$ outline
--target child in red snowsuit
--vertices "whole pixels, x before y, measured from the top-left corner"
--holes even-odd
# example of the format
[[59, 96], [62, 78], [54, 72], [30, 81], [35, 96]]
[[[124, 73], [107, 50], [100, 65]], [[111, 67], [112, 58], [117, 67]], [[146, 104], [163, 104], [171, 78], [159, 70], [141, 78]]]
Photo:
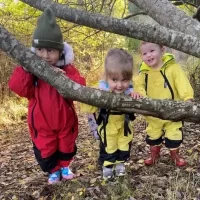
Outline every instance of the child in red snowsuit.
[[[28, 72], [21, 66], [17, 66], [14, 71], [9, 81], [9, 85], [10, 89], [22, 97], [26, 97], [29, 101], [28, 110], [28, 124], [34, 150], [35, 156], [42, 170], [49, 173], [48, 183], [51, 184], [58, 182], [61, 178], [66, 179], [71, 179], [74, 175], [69, 168], [69, 166], [77, 150], [75, 142], [78, 134], [78, 119], [74, 108], [73, 101], [69, 99], [64, 99], [52, 86]], [[78, 71], [72, 63], [73, 59], [73, 50], [68, 44], [63, 42], [63, 37], [59, 26], [56, 22], [55, 16], [51, 9], [46, 8], [42, 15], [38, 18], [37, 26], [33, 34], [32, 49], [36, 54], [51, 65], [60, 68], [66, 76], [80, 84], [85, 85], [85, 79], [81, 77]]]

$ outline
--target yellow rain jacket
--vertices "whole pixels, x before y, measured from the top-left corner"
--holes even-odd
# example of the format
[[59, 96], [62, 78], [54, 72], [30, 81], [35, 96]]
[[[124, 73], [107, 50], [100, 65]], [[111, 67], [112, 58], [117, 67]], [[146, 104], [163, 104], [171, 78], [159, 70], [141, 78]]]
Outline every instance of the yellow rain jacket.
[[[124, 162], [129, 158], [130, 154], [130, 147], [133, 137], [133, 129], [129, 122], [128, 125], [128, 132], [125, 136], [125, 119], [126, 115], [115, 112], [110, 111], [108, 112], [112, 112], [108, 115], [108, 120], [105, 126], [103, 120], [98, 127], [98, 131], [100, 138], [100, 158], [104, 166], [106, 166], [122, 162]], [[93, 113], [97, 112], [99, 108], [89, 105], [85, 104], [81, 104], [81, 111], [84, 112], [89, 113]], [[104, 81], [104, 86], [100, 88], [109, 91], [108, 85]], [[130, 93], [129, 89], [124, 93], [126, 94]], [[100, 83], [101, 85], [102, 86], [102, 83]]]
[[[176, 63], [173, 55], [168, 53], [163, 55], [163, 66], [159, 69], [151, 69], [151, 67], [142, 62], [139, 72], [139, 76], [135, 80], [135, 90], [143, 96], [148, 97], [154, 99], [170, 99], [186, 101], [193, 98], [194, 93], [192, 88], [187, 77], [180, 66]], [[165, 138], [167, 138], [168, 142], [167, 144], [169, 148], [175, 146], [169, 143], [174, 140], [178, 141], [182, 141], [182, 133], [180, 129], [182, 126], [182, 122], [172, 122], [167, 120], [163, 120], [148, 116], [147, 115], [146, 120], [148, 125], [146, 130], [147, 132], [149, 143], [150, 145], [153, 144], [152, 140], [157, 140], [162, 141], [158, 139], [163, 136], [163, 129], [165, 133]]]

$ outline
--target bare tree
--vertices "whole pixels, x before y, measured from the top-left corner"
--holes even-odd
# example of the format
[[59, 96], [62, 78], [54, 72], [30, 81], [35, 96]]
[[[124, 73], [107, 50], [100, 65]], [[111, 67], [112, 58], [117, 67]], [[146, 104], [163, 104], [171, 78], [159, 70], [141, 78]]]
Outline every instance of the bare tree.
[[[0, 48], [17, 61], [28, 70], [40, 78], [46, 81], [58, 90], [58, 91], [62, 96], [100, 107], [101, 107], [128, 112], [136, 112], [142, 114], [149, 115], [165, 119], [190, 121], [200, 123], [200, 105], [198, 104], [178, 102], [174, 101], [145, 99], [135, 100], [127, 96], [116, 94], [112, 94], [108, 92], [96, 90], [91, 88], [84, 87], [70, 80], [59, 71], [50, 66], [34, 54], [22, 44], [17, 41], [10, 33], [1, 26], [0, 27]], [[129, 20], [117, 19], [105, 16], [99, 14], [89, 13], [85, 11], [70, 8], [66, 5], [61, 5], [48, 0], [20, 0], [38, 9], [42, 10], [47, 7], [51, 7], [54, 11], [57, 17], [64, 19], [68, 21], [102, 30], [103, 30], [144, 40], [162, 44], [179, 50], [198, 57], [200, 53], [200, 41], [197, 34], [196, 36], [177, 31], [158, 25], [140, 24]], [[171, 3], [166, 0], [161, 1], [167, 3], [171, 5]], [[143, 1], [145, 0], [137, 0], [137, 2]], [[185, 16], [185, 17], [190, 19], [189, 17]]]
[[[167, 28], [163, 26], [155, 24], [154, 25], [145, 23], [141, 23], [134, 21], [114, 18], [96, 13], [90, 13], [86, 11], [73, 8], [70, 8], [69, 6], [56, 3], [49, 0], [20, 0], [27, 4], [40, 10], [44, 10], [46, 7], [50, 7], [54, 12], [56, 16], [67, 21], [73, 22], [73, 23], [87, 26], [93, 28], [126, 36], [142, 40], [158, 43], [189, 54], [198, 57], [200, 56], [200, 45], [199, 38], [196, 36], [190, 35], [179, 31], [175, 31], [172, 29]], [[168, 0], [160, 0], [167, 4], [172, 5]], [[194, 22], [197, 21], [185, 15], [186, 18], [190, 19]], [[156, 0], [148, 0], [153, 2], [151, 3], [157, 2]], [[163, 12], [165, 12], [165, 8], [163, 8]], [[168, 19], [166, 14], [166, 16], [166, 22]], [[166, 9], [168, 7], [165, 5]], [[136, 2], [136, 0], [133, 1]], [[146, 1], [142, 0], [140, 1]], [[146, 5], [149, 6], [149, 4]]]
[[158, 0], [160, 1], [154, 0], [128, 0], [131, 2], [135, 4], [140, 8], [143, 10], [156, 21], [163, 26], [171, 29], [177, 31], [191, 35], [198, 37], [200, 37], [200, 23], [196, 20], [192, 19], [192, 18], [187, 16], [181, 9], [177, 9], [177, 7], [172, 4], [167, 0]]

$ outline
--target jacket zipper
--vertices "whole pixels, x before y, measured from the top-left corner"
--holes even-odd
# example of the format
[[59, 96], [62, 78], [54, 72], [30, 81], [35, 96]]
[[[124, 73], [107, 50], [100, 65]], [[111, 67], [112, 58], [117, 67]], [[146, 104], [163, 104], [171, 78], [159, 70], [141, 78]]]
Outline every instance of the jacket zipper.
[[66, 101], [68, 105], [69, 105], [73, 112], [74, 118], [74, 124], [72, 128], [72, 132], [74, 133], [74, 126], [76, 122], [77, 121], [75, 112], [74, 108], [68, 101], [67, 99]]
[[34, 138], [37, 138], [38, 134], [38, 133], [34, 125], [34, 119], [33, 115], [36, 104], [36, 101], [35, 104], [32, 110], [31, 117], [32, 126], [34, 131]]

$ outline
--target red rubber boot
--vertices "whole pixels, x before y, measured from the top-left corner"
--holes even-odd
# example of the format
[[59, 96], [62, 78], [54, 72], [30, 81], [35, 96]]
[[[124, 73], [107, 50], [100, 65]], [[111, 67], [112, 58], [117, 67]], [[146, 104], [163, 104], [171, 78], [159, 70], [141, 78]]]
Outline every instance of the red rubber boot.
[[185, 160], [184, 159], [180, 157], [179, 153], [179, 149], [173, 149], [175, 150], [170, 150], [171, 159], [172, 159], [174, 163], [175, 161], [175, 165], [179, 167], [185, 166], [187, 164]]
[[161, 145], [157, 146], [158, 145], [154, 146], [150, 146], [150, 150], [151, 154], [149, 158], [145, 160], [144, 161], [145, 165], [153, 165], [160, 156], [160, 153]]

